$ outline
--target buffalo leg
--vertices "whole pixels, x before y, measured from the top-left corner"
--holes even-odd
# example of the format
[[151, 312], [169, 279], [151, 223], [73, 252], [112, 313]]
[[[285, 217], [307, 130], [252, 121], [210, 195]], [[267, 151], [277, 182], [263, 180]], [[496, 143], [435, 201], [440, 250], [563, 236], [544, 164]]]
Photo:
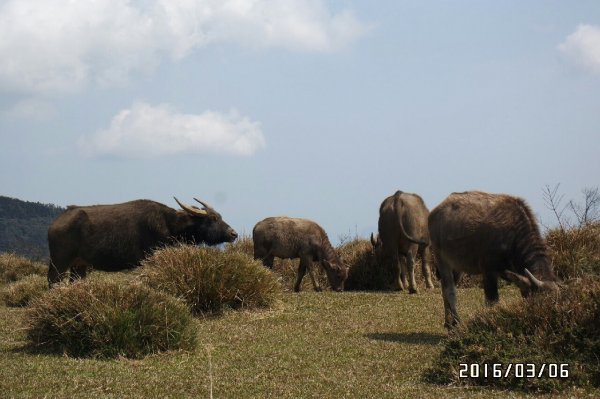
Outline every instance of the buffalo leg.
[[299, 292], [301, 288], [301, 284], [304, 276], [305, 275], [310, 262], [310, 260], [309, 259], [305, 257], [301, 257], [298, 269], [297, 278], [294, 286], [294, 290], [295, 292]]
[[430, 289], [434, 287], [432, 281], [431, 272], [427, 254], [427, 247], [423, 246], [419, 248], [419, 255], [421, 259], [421, 264], [423, 277], [425, 278], [426, 288]]
[[272, 255], [268, 255], [262, 259], [262, 264], [270, 269], [273, 269], [274, 256]]
[[309, 261], [307, 268], [309, 273], [309, 276], [311, 280], [315, 291], [320, 292], [321, 290], [321, 288], [318, 282], [315, 278], [314, 273], [314, 263], [313, 263]]
[[69, 280], [72, 282], [85, 278], [87, 274], [87, 266], [88, 266], [85, 262], [80, 259], [76, 259], [72, 264], [70, 269], [70, 273]]
[[392, 264], [391, 266], [394, 274], [394, 278], [397, 283], [397, 289], [401, 291], [408, 287], [408, 283], [406, 278], [405, 267], [400, 260], [400, 257], [396, 254], [394, 254], [391, 260]]
[[48, 276], [48, 280], [49, 288], [51, 288], [57, 283], [61, 281], [64, 274], [60, 272], [58, 267], [53, 263], [55, 262], [50, 261], [49, 264]]
[[417, 293], [416, 283], [414, 275], [414, 256], [412, 252], [413, 251], [409, 251], [406, 256], [406, 264], [408, 277], [409, 287], [409, 293], [412, 294]]
[[445, 317], [445, 326], [447, 329], [451, 329], [459, 323], [459, 318], [456, 309], [456, 288], [453, 273], [449, 266], [442, 260], [440, 256], [436, 256], [436, 260], [438, 265], [438, 270], [440, 277], [442, 288], [442, 294], [444, 303]]
[[486, 305], [490, 306], [496, 304], [499, 300], [497, 275], [493, 273], [486, 273], [483, 277], [484, 290], [486, 301]]
[[272, 270], [273, 266], [274, 257], [271, 251], [270, 251], [265, 254], [261, 251], [260, 252], [255, 249], [254, 252], [254, 259], [260, 259], [265, 267], [271, 268]]

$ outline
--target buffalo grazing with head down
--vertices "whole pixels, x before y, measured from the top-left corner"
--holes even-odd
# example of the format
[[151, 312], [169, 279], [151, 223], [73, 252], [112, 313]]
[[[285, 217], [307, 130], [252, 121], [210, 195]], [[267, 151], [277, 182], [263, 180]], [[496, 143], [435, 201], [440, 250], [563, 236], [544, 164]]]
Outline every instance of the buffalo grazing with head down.
[[294, 291], [299, 292], [301, 283], [307, 269], [315, 290], [320, 291], [320, 287], [314, 277], [312, 269], [312, 261], [319, 262], [326, 272], [332, 290], [342, 291], [344, 283], [348, 275], [348, 270], [331, 244], [324, 230], [315, 222], [305, 219], [285, 217], [269, 217], [257, 223], [253, 229], [254, 259], [261, 259], [265, 266], [272, 268], [274, 257], [286, 259], [300, 258], [297, 279], [294, 286]]
[[419, 195], [398, 191], [385, 199], [380, 206], [378, 226], [379, 233], [376, 240], [371, 234], [371, 242], [379, 265], [390, 265], [394, 278], [394, 285], [401, 290], [408, 288], [410, 293], [416, 293], [417, 291], [414, 275], [414, 260], [418, 254], [421, 259], [422, 272], [427, 288], [433, 288], [427, 254], [427, 250], [429, 243], [429, 236], [427, 226], [428, 209]]
[[525, 201], [519, 198], [507, 195], [472, 191], [460, 193], [453, 193], [449, 196], [431, 212], [428, 222], [431, 242], [441, 281], [445, 312], [445, 326], [450, 329], [459, 322], [456, 307], [456, 290], [453, 272], [464, 272], [468, 274], [483, 274], [484, 290], [487, 303], [491, 305], [498, 301], [498, 277], [514, 282], [520, 289], [524, 297], [538, 290], [557, 290], [556, 278], [535, 218]]
[[202, 208], [185, 204], [174, 198], [183, 210], [176, 210], [151, 200], [137, 200], [119, 204], [84, 206], [70, 206], [53, 222], [48, 231], [48, 237], [51, 260], [48, 275], [50, 287], [59, 281], [69, 272], [71, 281], [85, 277], [89, 265], [98, 270], [115, 271], [136, 267], [145, 256], [156, 247], [178, 241], [215, 245], [224, 242], [232, 242], [237, 238], [237, 234], [222, 218], [215, 210], [200, 200], [194, 199], [204, 207]]

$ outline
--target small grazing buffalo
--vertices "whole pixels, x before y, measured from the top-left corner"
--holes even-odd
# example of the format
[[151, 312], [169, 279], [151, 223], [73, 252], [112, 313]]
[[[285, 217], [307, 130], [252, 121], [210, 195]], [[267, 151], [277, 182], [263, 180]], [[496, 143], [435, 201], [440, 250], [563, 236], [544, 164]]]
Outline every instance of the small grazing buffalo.
[[456, 290], [453, 272], [464, 272], [468, 274], [483, 274], [484, 290], [487, 304], [492, 305], [498, 301], [498, 276], [513, 282], [520, 288], [523, 297], [540, 290], [554, 290], [558, 288], [555, 275], [536, 221], [526, 202], [522, 199], [507, 195], [473, 191], [461, 193], [453, 193], [432, 211], [428, 220], [429, 229], [434, 256], [440, 276], [445, 310], [445, 326], [450, 329], [459, 322], [456, 307]]
[[386, 198], [380, 205], [378, 227], [379, 234], [376, 240], [371, 233], [371, 242], [379, 265], [388, 265], [391, 261], [391, 268], [394, 272], [394, 282], [400, 290], [408, 288], [410, 293], [416, 293], [417, 291], [414, 275], [414, 261], [417, 253], [421, 259], [422, 271], [427, 288], [433, 288], [427, 254], [427, 250], [429, 243], [429, 236], [427, 227], [428, 209], [419, 195], [399, 191]]
[[98, 270], [115, 271], [136, 267], [145, 256], [156, 247], [178, 241], [212, 245], [235, 241], [237, 234], [222, 218], [220, 214], [203, 202], [196, 199], [204, 208], [184, 204], [174, 198], [183, 210], [179, 211], [152, 200], [137, 200], [120, 204], [85, 206], [70, 206], [53, 222], [48, 231], [48, 238], [51, 260], [48, 275], [48, 280], [51, 287], [62, 279], [65, 274], [69, 272], [71, 281], [85, 277], [89, 265]]
[[300, 291], [301, 282], [308, 269], [314, 289], [319, 292], [321, 289], [314, 277], [311, 265], [313, 261], [320, 262], [326, 273], [332, 289], [338, 291], [342, 291], [344, 283], [348, 275], [348, 271], [330, 242], [324, 230], [315, 222], [305, 219], [285, 217], [269, 217], [257, 223], [253, 229], [254, 259], [261, 259], [265, 266], [272, 268], [274, 257], [286, 259], [300, 258], [297, 279], [294, 286], [294, 291]]

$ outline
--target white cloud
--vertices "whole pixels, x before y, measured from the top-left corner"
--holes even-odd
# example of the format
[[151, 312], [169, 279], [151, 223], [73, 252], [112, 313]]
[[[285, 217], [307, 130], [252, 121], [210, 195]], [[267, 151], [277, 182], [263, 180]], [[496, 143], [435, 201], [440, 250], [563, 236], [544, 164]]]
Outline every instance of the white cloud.
[[600, 73], [600, 27], [591, 25], [585, 25], [583, 24], [578, 26], [577, 30], [568, 36], [558, 47], [562, 54], [570, 60], [581, 67], [595, 73]]
[[239, 156], [248, 156], [265, 147], [265, 139], [261, 130], [260, 123], [241, 116], [235, 110], [225, 114], [211, 111], [206, 111], [200, 114], [182, 114], [166, 104], [154, 106], [144, 103], [136, 103], [131, 108], [120, 111], [112, 120], [109, 127], [88, 138], [82, 137], [79, 144], [84, 154], [95, 157], [148, 158], [180, 154], [211, 153], [227, 154]]
[[319, 52], [330, 51], [345, 45], [364, 33], [365, 27], [347, 9], [334, 14], [325, 5], [324, 0], [153, 0], [137, 1], [123, 0], [101, 1], [33, 0], [9, 0], [0, 5], [0, 90], [36, 93], [72, 92], [80, 90], [89, 83], [110, 84], [124, 82], [133, 71], [151, 71], [165, 55], [175, 60], [183, 58], [195, 49], [214, 43], [233, 43], [253, 47], [276, 47], [300, 51]]

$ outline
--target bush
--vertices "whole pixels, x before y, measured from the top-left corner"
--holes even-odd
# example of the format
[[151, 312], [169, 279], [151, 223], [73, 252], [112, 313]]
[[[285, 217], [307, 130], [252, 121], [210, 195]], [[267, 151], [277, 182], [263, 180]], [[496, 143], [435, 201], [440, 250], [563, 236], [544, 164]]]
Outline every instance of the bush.
[[[575, 280], [565, 288], [556, 293], [539, 294], [512, 306], [500, 306], [483, 312], [451, 334], [436, 364], [426, 372], [425, 379], [430, 382], [446, 384], [458, 383], [480, 385], [490, 385], [501, 388], [517, 388], [529, 391], [558, 391], [569, 386], [600, 386], [600, 364], [597, 357], [600, 352], [600, 279]], [[459, 363], [490, 365], [500, 363], [505, 366], [510, 363], [535, 363], [538, 368], [545, 363], [569, 363], [569, 378], [549, 379], [547, 371], [541, 378], [516, 378], [514, 371], [506, 378], [483, 377], [459, 379]]]
[[196, 343], [196, 330], [193, 325], [193, 319], [185, 305], [170, 296], [139, 284], [121, 284], [108, 281], [93, 281], [86, 280], [54, 288], [37, 300], [32, 303], [26, 314], [27, 336], [35, 349], [78, 357], [108, 358], [122, 356], [132, 358], [140, 358], [148, 354], [170, 350], [194, 350]]
[[35, 275], [29, 275], [18, 281], [11, 283], [2, 290], [0, 296], [5, 304], [12, 307], [18, 307], [27, 306], [33, 300], [43, 295], [48, 289], [48, 282], [46, 277]]
[[566, 280], [572, 278], [578, 278], [587, 275], [591, 275], [600, 276], [600, 223], [591, 224], [567, 229], [563, 230], [559, 228], [549, 230], [546, 235], [546, 240], [550, 256], [552, 260], [556, 274], [561, 279]]
[[[391, 264], [383, 265], [378, 264], [375, 255], [373, 254], [372, 247], [370, 240], [356, 238], [339, 246], [338, 250], [349, 268], [349, 274], [345, 284], [345, 290], [351, 291], [355, 290], [374, 291], [385, 291], [397, 289], [397, 284], [394, 280], [398, 274], [397, 271], [391, 269]], [[418, 256], [414, 263], [414, 269], [415, 279], [418, 285], [424, 286], [424, 280], [421, 269], [421, 260]], [[429, 263], [432, 275], [432, 280], [435, 284], [436, 279], [435, 272], [435, 267], [430, 256]]]
[[49, 267], [40, 262], [33, 261], [13, 253], [0, 253], [0, 282], [13, 282], [31, 274], [46, 275]]
[[385, 268], [378, 264], [372, 250], [372, 243], [368, 240], [358, 238], [341, 245], [338, 249], [344, 261], [349, 268], [348, 277], [345, 283], [345, 290], [349, 291], [358, 290], [391, 290], [395, 289], [393, 273]]
[[276, 276], [258, 261], [244, 253], [233, 251], [221, 251], [215, 248], [186, 245], [177, 245], [163, 248], [154, 252], [150, 257], [143, 261], [141, 272], [147, 284], [154, 288], [161, 290], [182, 299], [187, 303], [194, 314], [211, 313], [221, 313], [224, 308], [247, 309], [272, 306], [280, 297], [281, 287]]

